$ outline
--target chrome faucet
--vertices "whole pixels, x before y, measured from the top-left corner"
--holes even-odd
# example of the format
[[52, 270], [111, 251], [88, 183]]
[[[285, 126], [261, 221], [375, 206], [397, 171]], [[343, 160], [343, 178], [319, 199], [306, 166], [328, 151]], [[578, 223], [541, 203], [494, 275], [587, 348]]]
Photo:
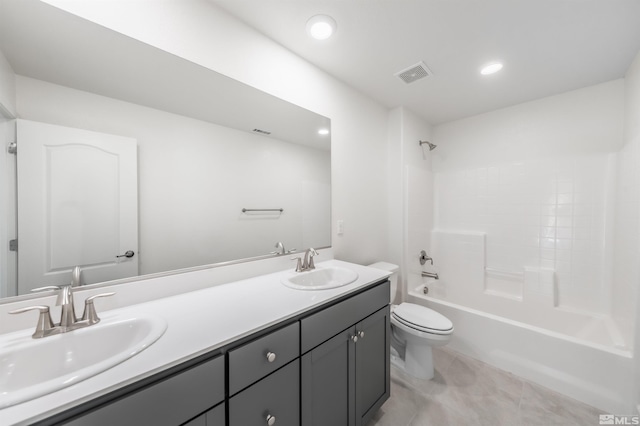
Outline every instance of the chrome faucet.
[[60, 289], [56, 305], [61, 306], [61, 319], [59, 325], [63, 330], [63, 331], [72, 330], [74, 326], [78, 321], [75, 312], [72, 288], [79, 286], [80, 282], [81, 271], [79, 266], [75, 266], [72, 271], [72, 278], [70, 284], [59, 286], [50, 286], [31, 290], [34, 291], [39, 291], [47, 289]]
[[304, 257], [295, 257], [290, 259], [297, 260], [297, 263], [295, 271], [298, 272], [303, 272], [315, 269], [313, 257], [319, 254], [314, 248], [310, 248], [305, 251]]
[[284, 246], [285, 245], [281, 242], [277, 242], [275, 246], [276, 250], [277, 248], [279, 250], [270, 252], [270, 254], [282, 255], [289, 254], [293, 252], [297, 249], [294, 248], [287, 251]]
[[437, 273], [428, 272], [424, 271], [423, 270], [421, 274], [423, 278], [424, 277], [433, 278], [437, 280], [439, 279], [439, 277]]
[[80, 281], [80, 268], [76, 266], [72, 272], [72, 279], [69, 284], [58, 286], [49, 286], [37, 288], [32, 290], [34, 292], [50, 290], [59, 290], [56, 305], [61, 306], [61, 318], [58, 324], [52, 322], [49, 306], [31, 306], [8, 312], [11, 314], [17, 314], [33, 310], [39, 310], [40, 314], [33, 338], [40, 338], [71, 331], [76, 329], [86, 327], [98, 323], [100, 320], [95, 310], [94, 301], [96, 298], [109, 296], [116, 294], [114, 292], [104, 293], [92, 296], [85, 300], [85, 308], [82, 316], [79, 320], [75, 313], [73, 292], [72, 288], [79, 285]]
[[311, 270], [315, 269], [314, 261], [313, 258], [314, 256], [320, 254], [313, 248], [309, 248], [305, 253], [304, 261], [302, 266], [304, 270]]
[[79, 266], [75, 266], [72, 271], [72, 277], [70, 285], [73, 287], [76, 287], [81, 285], [80, 280], [81, 282], [81, 270]]

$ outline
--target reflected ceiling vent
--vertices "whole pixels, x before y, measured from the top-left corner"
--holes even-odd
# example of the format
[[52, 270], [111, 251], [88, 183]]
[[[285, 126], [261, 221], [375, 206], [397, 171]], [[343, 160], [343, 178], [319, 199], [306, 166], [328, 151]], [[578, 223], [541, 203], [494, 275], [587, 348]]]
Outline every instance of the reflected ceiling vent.
[[433, 74], [428, 68], [424, 62], [420, 62], [404, 70], [398, 72], [394, 74], [396, 76], [407, 84], [413, 83], [414, 82], [425, 77], [430, 76]]
[[269, 131], [263, 130], [261, 129], [255, 128], [254, 127], [253, 132], [265, 135], [269, 135], [272, 133]]

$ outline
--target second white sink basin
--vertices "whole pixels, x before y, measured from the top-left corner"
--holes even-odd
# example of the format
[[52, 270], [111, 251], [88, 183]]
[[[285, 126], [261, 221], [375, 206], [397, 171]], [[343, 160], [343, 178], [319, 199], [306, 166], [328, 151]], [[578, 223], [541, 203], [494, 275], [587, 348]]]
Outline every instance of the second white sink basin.
[[281, 281], [285, 286], [296, 289], [303, 290], [318, 290], [329, 289], [343, 286], [351, 283], [357, 280], [358, 275], [355, 271], [341, 267], [331, 266], [329, 267], [318, 267], [313, 270], [304, 272], [287, 274]]
[[105, 316], [100, 323], [70, 332], [38, 339], [31, 339], [32, 330], [7, 334], [0, 339], [0, 409], [33, 399], [72, 385], [104, 371], [137, 354], [155, 342], [165, 331], [167, 327], [166, 321], [160, 317], [145, 315], [124, 318], [116, 316], [111, 317]]

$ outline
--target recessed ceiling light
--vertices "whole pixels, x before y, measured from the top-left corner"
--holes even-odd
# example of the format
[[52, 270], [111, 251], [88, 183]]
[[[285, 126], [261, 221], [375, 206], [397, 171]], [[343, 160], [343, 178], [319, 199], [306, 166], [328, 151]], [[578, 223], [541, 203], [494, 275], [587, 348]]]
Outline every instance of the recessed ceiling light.
[[499, 71], [503, 68], [503, 64], [498, 62], [494, 62], [486, 65], [481, 69], [480, 73], [483, 75], [489, 75], [495, 73]]
[[316, 15], [309, 19], [306, 25], [307, 33], [312, 37], [318, 40], [324, 40], [330, 37], [335, 31], [337, 27], [335, 20], [331, 17], [327, 15]]
[[321, 135], [328, 135], [330, 133], [329, 130], [330, 129], [322, 128], [318, 130], [318, 134]]

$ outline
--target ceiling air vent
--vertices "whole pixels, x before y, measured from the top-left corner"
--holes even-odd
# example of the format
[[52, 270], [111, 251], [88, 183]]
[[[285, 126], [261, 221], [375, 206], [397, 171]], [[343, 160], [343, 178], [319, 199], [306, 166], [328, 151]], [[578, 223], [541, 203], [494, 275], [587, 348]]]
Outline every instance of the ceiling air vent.
[[406, 83], [409, 84], [414, 82], [425, 77], [430, 76], [433, 74], [423, 62], [418, 63], [404, 70], [398, 72], [394, 75], [396, 76]]
[[253, 132], [265, 135], [269, 135], [272, 133], [269, 131], [263, 130], [261, 129], [255, 128], [254, 127]]

